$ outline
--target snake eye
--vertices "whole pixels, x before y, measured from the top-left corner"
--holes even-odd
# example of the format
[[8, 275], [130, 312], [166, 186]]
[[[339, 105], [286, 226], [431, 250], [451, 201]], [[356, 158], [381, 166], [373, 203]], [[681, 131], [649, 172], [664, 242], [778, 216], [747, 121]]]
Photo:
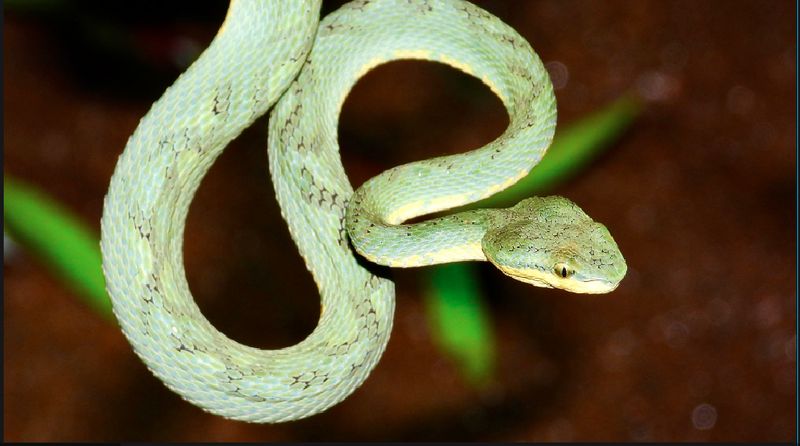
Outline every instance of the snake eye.
[[563, 263], [556, 263], [553, 268], [555, 274], [563, 278], [566, 278], [570, 276], [574, 273], [574, 270], [570, 268], [567, 264]]

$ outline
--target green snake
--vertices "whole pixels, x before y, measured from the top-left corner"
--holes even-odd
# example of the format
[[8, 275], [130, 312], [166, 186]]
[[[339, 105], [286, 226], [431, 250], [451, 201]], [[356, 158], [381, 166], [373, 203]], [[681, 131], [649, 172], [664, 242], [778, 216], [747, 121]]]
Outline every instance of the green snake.
[[[365, 259], [385, 265], [406, 267], [465, 260], [489, 260], [510, 276], [532, 284], [598, 294], [614, 290], [626, 272], [626, 264], [608, 230], [562, 197], [530, 198], [509, 209], [481, 209], [411, 224], [401, 224], [411, 218], [476, 201], [514, 184], [540, 161], [552, 139], [556, 122], [555, 96], [546, 70], [525, 39], [488, 12], [462, 0], [362, 0], [347, 4], [318, 22], [322, 0], [234, 0], [211, 46], [185, 71], [144, 116], [119, 159], [105, 201], [101, 225], [104, 274], [116, 317], [138, 356], [173, 391], [207, 411], [233, 419], [257, 422], [281, 422], [314, 415], [343, 400], [363, 383], [383, 353], [391, 331], [395, 302], [393, 281], [377, 274]], [[259, 350], [233, 341], [209, 324], [192, 298], [183, 267], [183, 234], [190, 201], [211, 164], [230, 141], [274, 105], [269, 121], [269, 166], [277, 198], [292, 237], [321, 293], [321, 314], [317, 328], [299, 344], [276, 350]], [[503, 101], [511, 121], [506, 131], [492, 143], [467, 153], [415, 162], [388, 170], [354, 192], [339, 158], [336, 122], [345, 97], [358, 79], [375, 66], [395, 59], [419, 59], [444, 63], [481, 79]]]

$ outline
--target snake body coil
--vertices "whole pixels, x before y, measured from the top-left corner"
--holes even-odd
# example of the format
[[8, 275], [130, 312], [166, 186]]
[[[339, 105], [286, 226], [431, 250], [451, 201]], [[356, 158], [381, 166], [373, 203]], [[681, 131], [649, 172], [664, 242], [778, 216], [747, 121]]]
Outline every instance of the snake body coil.
[[[608, 232], [567, 200], [556, 197], [526, 200], [510, 210], [482, 210], [416, 225], [399, 225], [407, 218], [475, 201], [515, 183], [541, 159], [554, 134], [555, 100], [546, 71], [526, 41], [499, 19], [461, 0], [366, 0], [349, 3], [317, 24], [321, 0], [273, 1], [233, 1], [220, 31], [208, 49], [153, 106], [132, 135], [118, 163], [104, 205], [101, 241], [107, 285], [117, 318], [137, 354], [167, 386], [192, 403], [221, 416], [255, 422], [277, 422], [302, 418], [323, 411], [348, 396], [364, 381], [384, 351], [391, 330], [394, 307], [394, 284], [359, 265], [349, 242], [368, 259], [388, 265], [411, 266], [460, 260], [491, 260], [507, 274], [530, 283], [582, 292], [610, 292], [625, 274], [625, 264]], [[311, 335], [297, 345], [278, 350], [259, 350], [232, 341], [205, 320], [190, 294], [183, 265], [182, 244], [189, 204], [203, 176], [227, 143], [277, 102], [269, 122], [269, 166], [282, 214], [322, 297], [321, 321]], [[338, 154], [337, 119], [345, 97], [358, 78], [373, 67], [391, 60], [411, 58], [442, 62], [482, 79], [502, 100], [510, 115], [510, 127], [500, 138], [475, 152], [403, 165], [367, 182], [354, 196]]]

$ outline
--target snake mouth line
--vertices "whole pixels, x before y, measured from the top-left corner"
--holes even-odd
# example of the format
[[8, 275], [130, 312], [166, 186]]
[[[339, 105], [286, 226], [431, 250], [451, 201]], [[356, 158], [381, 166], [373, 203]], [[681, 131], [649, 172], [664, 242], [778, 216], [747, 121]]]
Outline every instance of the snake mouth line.
[[520, 269], [508, 267], [497, 266], [505, 274], [517, 280], [528, 283], [535, 286], [549, 288], [556, 288], [575, 293], [592, 294], [601, 294], [608, 293], [616, 289], [619, 283], [615, 283], [601, 278], [597, 278], [582, 280], [577, 280], [573, 278], [563, 278], [534, 269]]
[[587, 280], [580, 281], [577, 283], [583, 284], [581, 288], [585, 291], [575, 291], [588, 294], [601, 294], [610, 292], [614, 290], [619, 286], [619, 282], [615, 283], [602, 279], [591, 279]]

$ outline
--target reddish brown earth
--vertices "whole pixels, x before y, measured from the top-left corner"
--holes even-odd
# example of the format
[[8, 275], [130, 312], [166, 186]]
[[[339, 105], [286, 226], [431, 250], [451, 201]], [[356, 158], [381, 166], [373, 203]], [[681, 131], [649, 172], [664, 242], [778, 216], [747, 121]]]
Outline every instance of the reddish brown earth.
[[[250, 425], [208, 415], [166, 390], [139, 361], [115, 324], [98, 318], [37, 259], [19, 248], [6, 257], [4, 269], [4, 439], [10, 441], [157, 440], [549, 440], [788, 441], [795, 438], [795, 151], [795, 62], [793, 1], [686, 1], [665, 2], [485, 1], [480, 5], [507, 21], [532, 43], [555, 77], [561, 129], [632, 88], [649, 101], [644, 113], [622, 140], [578, 178], [558, 190], [611, 229], [629, 263], [629, 273], [617, 292], [590, 297], [531, 288], [482, 266], [481, 279], [498, 340], [499, 365], [495, 380], [484, 391], [472, 390], [433, 344], [426, 323], [418, 271], [397, 272], [398, 301], [393, 335], [383, 359], [361, 389], [330, 411], [306, 420], [272, 426]], [[4, 33], [4, 172], [42, 188], [98, 230], [103, 197], [117, 157], [139, 119], [181, 69], [170, 61], [208, 43], [224, 14], [224, 6], [205, 12], [185, 3], [132, 3], [122, 12], [65, 2], [69, 9], [52, 13], [7, 8]], [[190, 213], [185, 250], [189, 282], [205, 315], [233, 339], [263, 347], [289, 346], [311, 332], [318, 314], [318, 295], [280, 217], [267, 174], [264, 119], [238, 139], [219, 159], [200, 189]], [[476, 148], [501, 133], [506, 119], [498, 100], [478, 82], [439, 65], [408, 62], [383, 66], [361, 81], [347, 101], [340, 126], [345, 164], [355, 184], [398, 163]]]

